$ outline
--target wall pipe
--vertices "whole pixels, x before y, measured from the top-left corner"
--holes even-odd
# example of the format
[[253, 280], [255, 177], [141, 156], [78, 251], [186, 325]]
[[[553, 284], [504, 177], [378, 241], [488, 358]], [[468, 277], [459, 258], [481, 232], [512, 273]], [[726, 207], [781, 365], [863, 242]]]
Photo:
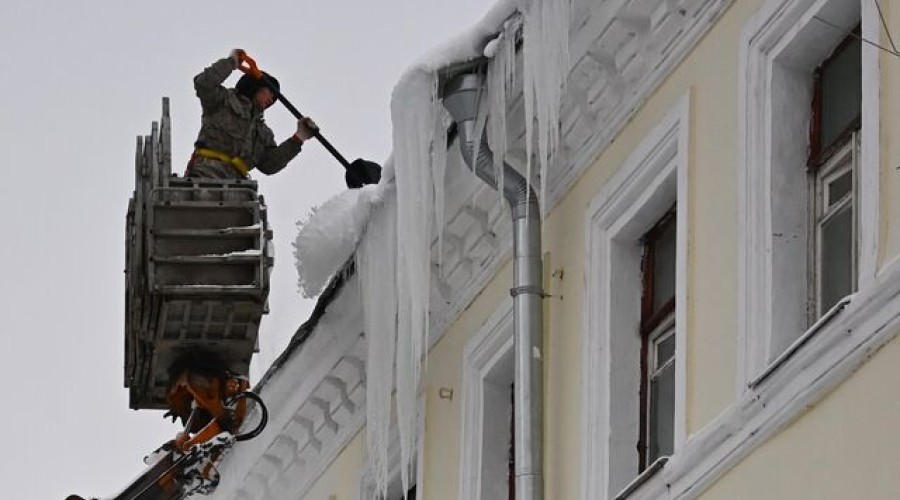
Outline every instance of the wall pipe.
[[505, 162], [503, 185], [499, 187], [492, 153], [487, 144], [486, 135], [482, 134], [478, 157], [473, 159], [475, 140], [475, 124], [479, 98], [484, 89], [484, 76], [477, 73], [464, 73], [449, 79], [444, 87], [443, 104], [456, 122], [463, 161], [481, 179], [493, 188], [500, 190], [510, 206], [513, 228], [514, 285], [510, 291], [514, 301], [514, 340], [515, 362], [514, 407], [515, 495], [518, 500], [543, 500], [543, 305], [540, 208], [537, 197], [522, 175]]

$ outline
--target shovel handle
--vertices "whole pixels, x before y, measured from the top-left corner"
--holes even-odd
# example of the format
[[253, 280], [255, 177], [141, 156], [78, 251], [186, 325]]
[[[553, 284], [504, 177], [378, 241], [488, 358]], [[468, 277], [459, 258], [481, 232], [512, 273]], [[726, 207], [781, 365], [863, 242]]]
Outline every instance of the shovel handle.
[[249, 56], [245, 51], [241, 51], [239, 55], [239, 60], [238, 69], [246, 74], [250, 75], [254, 78], [258, 80], [262, 79], [262, 72], [258, 68], [257, 64], [254, 59]]
[[[245, 73], [250, 75], [259, 80], [263, 80], [264, 76], [254, 59], [249, 56], [246, 52], [242, 50], [239, 55], [239, 61], [238, 69]], [[314, 136], [325, 148], [345, 169], [349, 169], [350, 164], [325, 137], [322, 136], [319, 131], [316, 131]], [[272, 88], [276, 98], [279, 101], [299, 120], [304, 118], [297, 108], [289, 101], [279, 91]]]

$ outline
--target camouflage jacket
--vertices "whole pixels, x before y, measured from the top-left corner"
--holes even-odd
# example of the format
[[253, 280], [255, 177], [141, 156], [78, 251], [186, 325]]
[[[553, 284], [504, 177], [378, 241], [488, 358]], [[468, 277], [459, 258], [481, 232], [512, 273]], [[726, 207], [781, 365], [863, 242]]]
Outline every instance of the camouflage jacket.
[[[195, 146], [217, 151], [232, 157], [239, 157], [250, 167], [269, 175], [276, 173], [285, 167], [301, 150], [301, 143], [290, 137], [277, 146], [272, 131], [264, 122], [262, 110], [258, 109], [252, 101], [236, 93], [235, 89], [227, 89], [221, 85], [235, 68], [232, 58], [222, 58], [206, 68], [194, 78], [195, 91], [201, 102], [202, 118], [201, 128]], [[219, 177], [243, 177], [233, 166], [211, 158], [197, 157], [192, 162], [193, 175]]]

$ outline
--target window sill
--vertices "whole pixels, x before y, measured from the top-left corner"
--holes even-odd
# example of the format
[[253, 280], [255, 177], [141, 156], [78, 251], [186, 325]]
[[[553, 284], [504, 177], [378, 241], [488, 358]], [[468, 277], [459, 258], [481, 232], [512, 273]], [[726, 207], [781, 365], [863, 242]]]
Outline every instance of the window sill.
[[856, 294], [851, 294], [842, 299], [830, 309], [805, 332], [776, 358], [766, 366], [762, 372], [748, 383], [749, 389], [755, 389], [787, 361], [820, 330], [839, 314], [853, 299]]
[[666, 464], [669, 460], [669, 456], [663, 456], [654, 461], [651, 465], [640, 474], [621, 491], [616, 495], [615, 500], [623, 500], [637, 490], [640, 486], [644, 484], [659, 471], [663, 469]]

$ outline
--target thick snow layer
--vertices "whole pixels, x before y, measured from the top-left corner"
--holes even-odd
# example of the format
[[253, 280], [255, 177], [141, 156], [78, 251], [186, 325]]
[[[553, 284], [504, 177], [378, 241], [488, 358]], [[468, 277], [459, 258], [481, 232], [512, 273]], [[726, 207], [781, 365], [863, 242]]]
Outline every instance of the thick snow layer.
[[352, 256], [370, 215], [372, 208], [382, 202], [385, 189], [384, 185], [374, 185], [355, 190], [347, 190], [337, 195], [320, 206], [313, 209], [306, 219], [297, 223], [299, 230], [293, 245], [298, 271], [298, 286], [303, 296], [307, 298], [317, 296], [329, 282], [334, 275]]
[[483, 55], [487, 43], [496, 37], [501, 30], [505, 21], [511, 17], [518, 9], [518, 5], [523, 0], [500, 0], [491, 8], [479, 22], [450, 41], [427, 53], [412, 65], [401, 79], [397, 86], [399, 88], [403, 86], [405, 80], [411, 75], [417, 72], [431, 73], [457, 63], [469, 61]]

